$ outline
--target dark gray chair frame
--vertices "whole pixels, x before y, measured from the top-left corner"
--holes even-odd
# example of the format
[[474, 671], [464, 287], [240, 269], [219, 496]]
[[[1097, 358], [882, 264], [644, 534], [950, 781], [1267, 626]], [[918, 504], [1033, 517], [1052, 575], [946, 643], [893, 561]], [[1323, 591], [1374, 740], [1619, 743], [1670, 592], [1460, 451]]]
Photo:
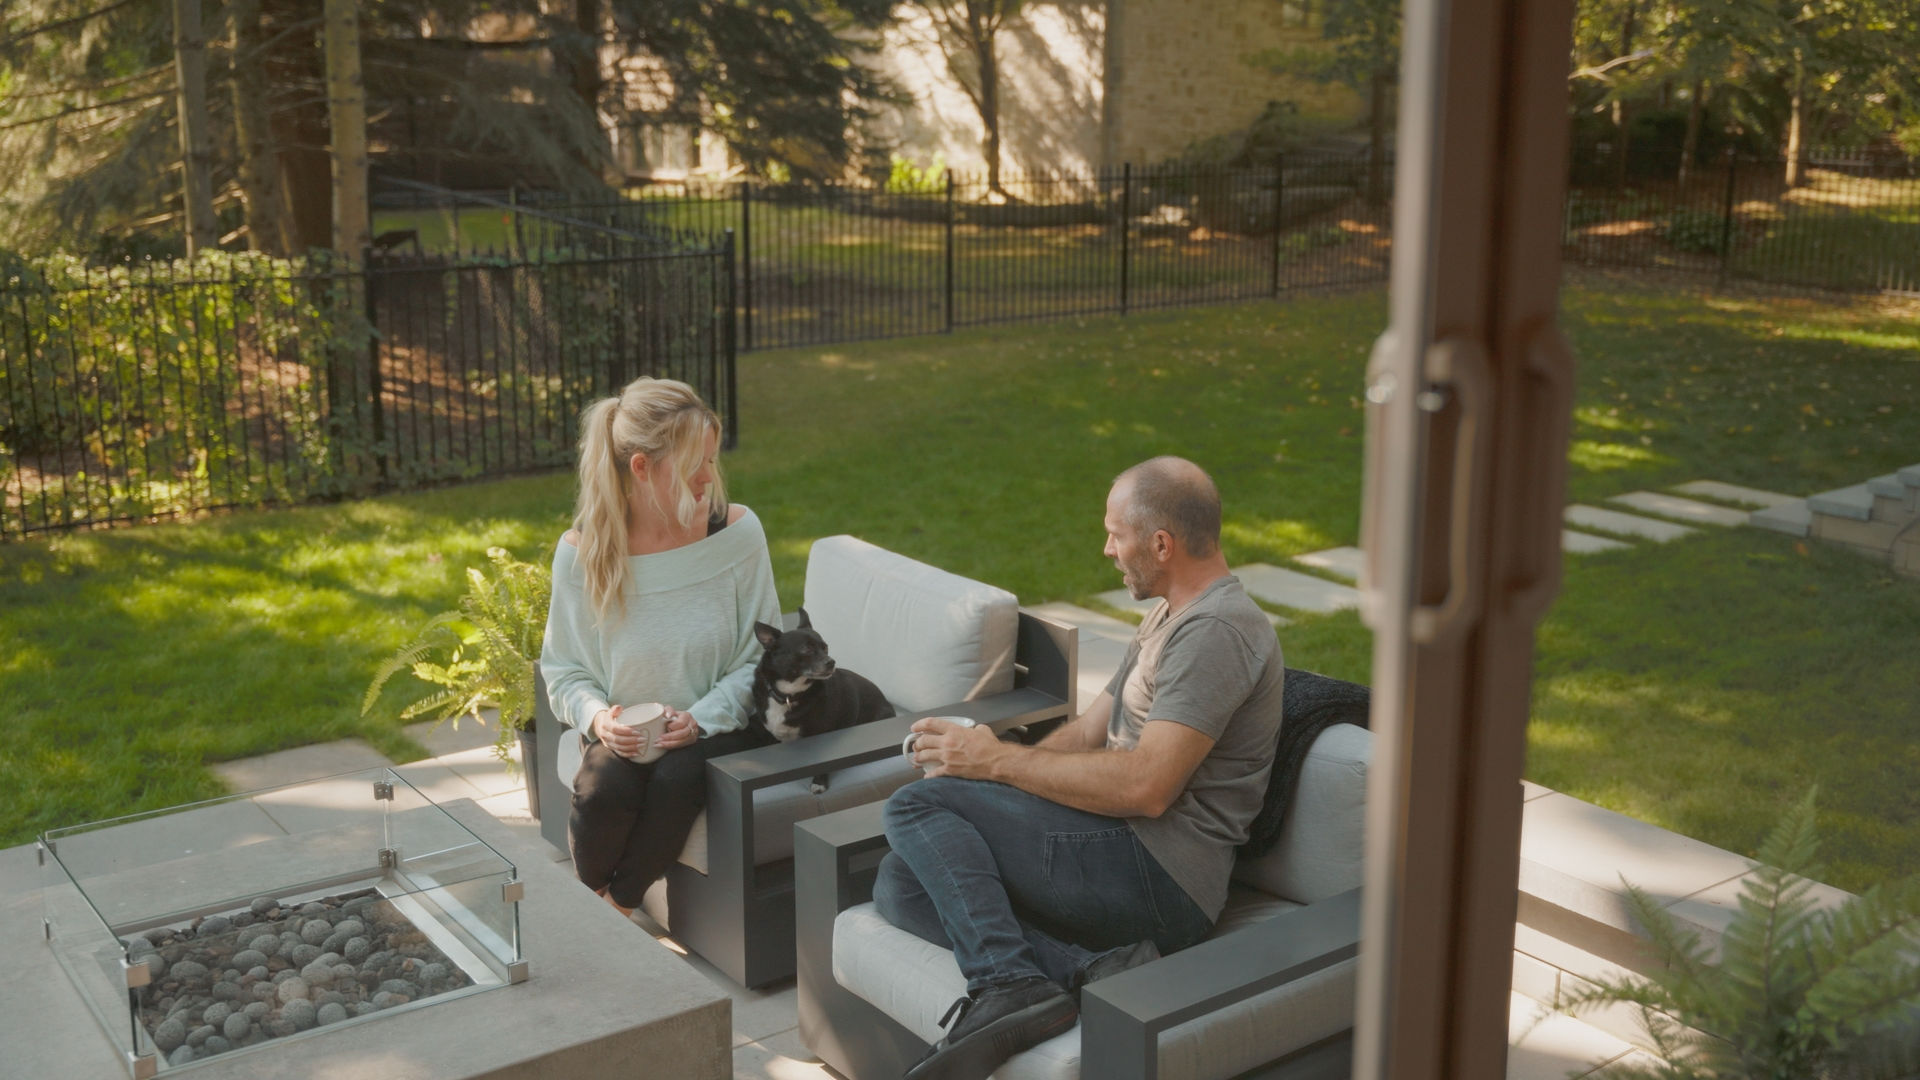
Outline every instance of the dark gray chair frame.
[[[1077, 670], [1077, 629], [1021, 610], [1016, 639], [1014, 687], [1008, 691], [788, 743], [759, 748], [708, 761], [708, 874], [676, 862], [666, 876], [672, 938], [745, 987], [758, 987], [795, 975], [794, 862], [790, 859], [756, 866], [752, 793], [779, 784], [894, 756], [913, 722], [924, 716], [961, 715], [1001, 731], [1024, 724], [1032, 734], [1068, 719]], [[571, 793], [556, 781], [538, 785], [542, 837], [566, 851]], [[554, 761], [564, 726], [552, 715], [543, 681], [536, 692], [535, 761]], [[794, 625], [796, 614], [782, 620]]]
[[[1242, 929], [1085, 987], [1081, 997], [1082, 1077], [1104, 1080], [1155, 1080], [1158, 1072], [1157, 1039], [1171, 1027], [1357, 956], [1361, 891], [1356, 889]], [[881, 825], [882, 804], [874, 803], [807, 820], [796, 825], [798, 1008], [802, 1042], [828, 1065], [851, 1080], [893, 1080], [926, 1054], [929, 1045], [876, 1007], [837, 984], [832, 971], [833, 925], [838, 913], [869, 900], [878, 865], [889, 847]], [[1351, 1072], [1351, 1029], [1242, 1074], [1279, 1080], [1345, 1080]]]

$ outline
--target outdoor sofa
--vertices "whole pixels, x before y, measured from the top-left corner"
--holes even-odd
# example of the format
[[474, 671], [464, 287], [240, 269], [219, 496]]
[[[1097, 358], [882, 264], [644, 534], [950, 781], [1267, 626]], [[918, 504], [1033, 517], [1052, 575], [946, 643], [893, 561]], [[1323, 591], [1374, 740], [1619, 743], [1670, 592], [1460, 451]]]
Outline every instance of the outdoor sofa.
[[[794, 975], [793, 824], [821, 814], [878, 801], [920, 774], [902, 757], [900, 746], [914, 720], [927, 715], [963, 715], [1001, 731], [1020, 726], [1032, 737], [1070, 715], [1078, 643], [1074, 628], [1020, 610], [1013, 593], [935, 568], [844, 534], [817, 540], [809, 551], [803, 606], [839, 664], [875, 681], [899, 714], [888, 720], [714, 759], [708, 763], [708, 805], [663, 883], [649, 892], [642, 907], [680, 943], [744, 986], [760, 986]], [[535, 758], [541, 831], [551, 843], [566, 850], [571, 794], [554, 769], [562, 740], [580, 737], [553, 716], [543, 684], [536, 695]], [[830, 773], [829, 790], [821, 796], [809, 792], [809, 780], [819, 773]]]
[[[1076, 1028], [1011, 1059], [994, 1074], [998, 1080], [1147, 1080], [1215, 1080], [1247, 1074], [1294, 1078], [1347, 1077], [1350, 1069], [1366, 786], [1372, 733], [1350, 722], [1327, 727], [1309, 747], [1278, 842], [1265, 856], [1240, 860], [1226, 907], [1209, 941], [1085, 987]], [[851, 1080], [892, 1080], [917, 1061], [942, 1034], [938, 1020], [965, 987], [951, 953], [888, 924], [869, 901], [876, 868], [887, 847], [878, 803], [809, 819], [796, 828], [799, 939], [798, 1004], [802, 1040], [824, 1062]]]

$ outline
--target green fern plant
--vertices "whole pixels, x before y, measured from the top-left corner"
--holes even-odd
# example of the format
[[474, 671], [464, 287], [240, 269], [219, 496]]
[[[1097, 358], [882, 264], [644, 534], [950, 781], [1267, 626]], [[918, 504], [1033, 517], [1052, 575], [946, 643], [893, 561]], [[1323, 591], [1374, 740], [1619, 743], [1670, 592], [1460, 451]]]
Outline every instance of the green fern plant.
[[457, 609], [434, 615], [409, 642], [382, 662], [363, 698], [361, 715], [370, 714], [385, 685], [402, 670], [440, 689], [401, 710], [402, 721], [429, 715], [438, 723], [469, 715], [480, 723], [479, 709], [497, 706], [500, 718], [494, 752], [511, 763], [510, 750], [518, 734], [531, 721], [535, 705], [534, 667], [540, 652], [552, 592], [549, 567], [516, 560], [504, 549], [495, 546], [487, 551], [494, 573], [475, 567], [467, 568], [468, 588]]
[[1836, 909], [1820, 908], [1811, 895], [1818, 864], [1813, 791], [1790, 811], [1757, 852], [1758, 865], [1742, 886], [1737, 912], [1722, 935], [1720, 957], [1641, 889], [1627, 884], [1631, 905], [1663, 966], [1649, 976], [1597, 981], [1577, 993], [1560, 995], [1555, 1008], [1575, 1015], [1620, 1002], [1637, 1007], [1660, 1063], [1643, 1067], [1615, 1066], [1607, 1076], [1685, 1080], [1913, 1080], [1920, 1075], [1920, 876], [1875, 886]]

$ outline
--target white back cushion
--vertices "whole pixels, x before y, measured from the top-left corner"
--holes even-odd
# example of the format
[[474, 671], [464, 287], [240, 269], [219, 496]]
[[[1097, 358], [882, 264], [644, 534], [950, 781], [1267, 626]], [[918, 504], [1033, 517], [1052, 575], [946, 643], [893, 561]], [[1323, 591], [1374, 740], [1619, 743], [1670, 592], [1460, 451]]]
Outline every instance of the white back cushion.
[[871, 679], [899, 710], [916, 712], [1013, 688], [1018, 599], [1010, 592], [944, 571], [844, 534], [816, 540], [809, 553], [803, 605], [837, 663]]
[[1309, 748], [1280, 837], [1273, 849], [1258, 859], [1240, 859], [1233, 878], [1248, 885], [1298, 903], [1312, 903], [1360, 886], [1363, 875], [1363, 851], [1366, 780], [1372, 745], [1371, 731], [1352, 724], [1336, 724], [1326, 729]]

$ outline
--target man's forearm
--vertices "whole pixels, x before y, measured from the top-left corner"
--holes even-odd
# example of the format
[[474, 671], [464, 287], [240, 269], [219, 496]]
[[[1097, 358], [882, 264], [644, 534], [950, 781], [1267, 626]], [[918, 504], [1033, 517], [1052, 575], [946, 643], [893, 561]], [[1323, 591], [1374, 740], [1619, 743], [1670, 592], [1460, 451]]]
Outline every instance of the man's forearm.
[[1033, 747], [1010, 746], [988, 777], [1039, 796], [1084, 811], [1114, 817], [1158, 816], [1166, 808], [1153, 804], [1151, 796], [1140, 788], [1138, 768], [1131, 751], [1093, 752], [1056, 749], [1044, 744]]

